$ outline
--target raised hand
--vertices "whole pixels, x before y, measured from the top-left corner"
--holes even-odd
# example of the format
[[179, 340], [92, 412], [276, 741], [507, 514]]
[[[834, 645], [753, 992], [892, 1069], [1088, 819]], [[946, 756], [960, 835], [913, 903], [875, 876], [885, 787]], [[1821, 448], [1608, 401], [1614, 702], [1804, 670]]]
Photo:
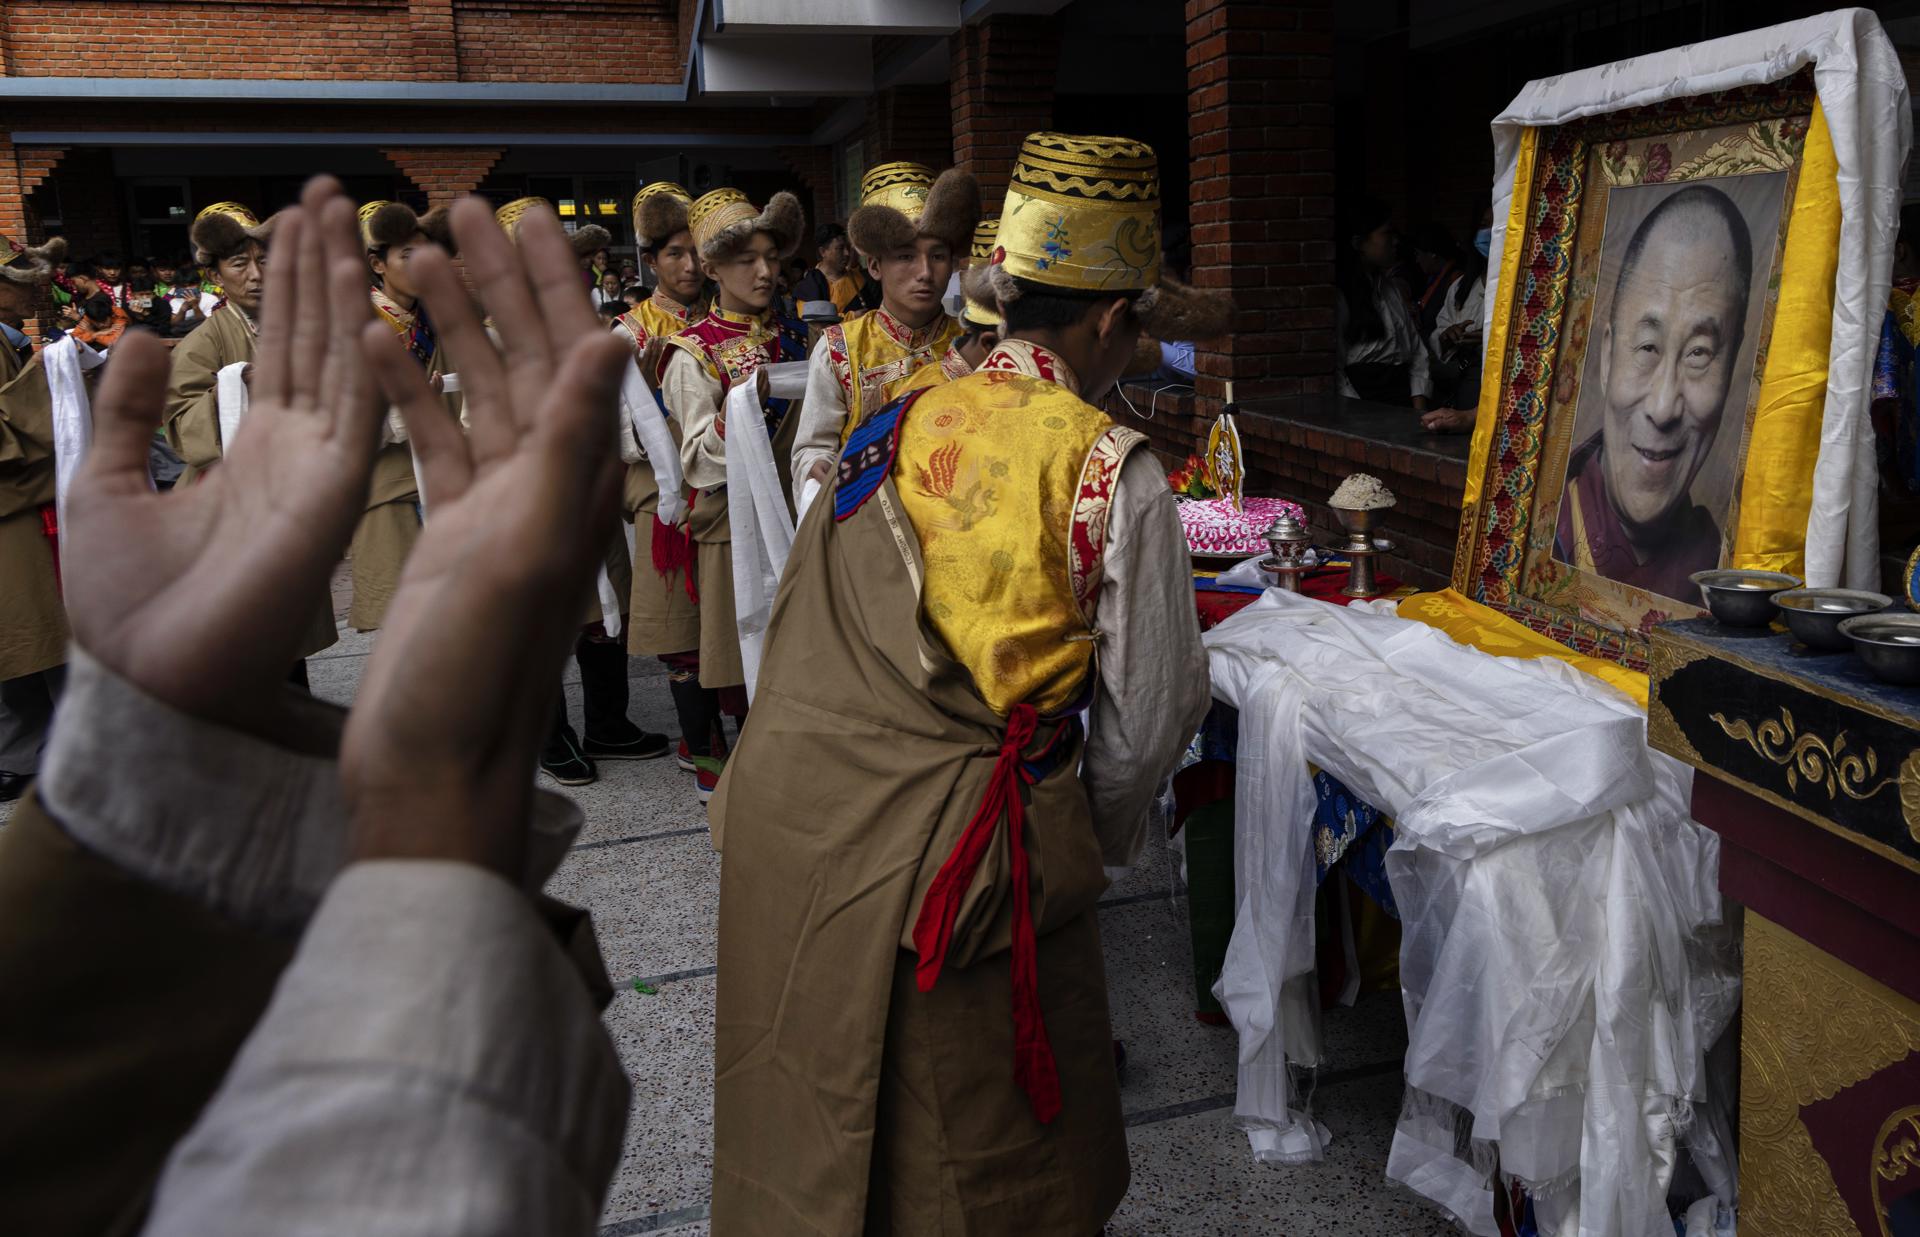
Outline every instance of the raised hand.
[[168, 379], [168, 353], [155, 337], [131, 331], [116, 345], [94, 407], [95, 442], [70, 492], [63, 571], [66, 602], [76, 643], [143, 690], [187, 713], [246, 730], [269, 724], [281, 687], [364, 505], [380, 423], [379, 399], [360, 351], [361, 328], [370, 318], [365, 266], [352, 205], [330, 177], [308, 183], [299, 206], [284, 213], [274, 233], [248, 416], [221, 461], [195, 485], [154, 493], [147, 472], [149, 442], [161, 418]]
[[517, 250], [477, 198], [455, 205], [451, 222], [465, 267], [503, 343], [495, 350], [447, 256], [435, 250], [415, 254], [409, 268], [460, 376], [471, 433], [464, 437], [390, 330], [370, 324], [360, 338], [388, 399], [401, 409], [420, 467], [431, 517], [412, 552], [369, 661], [342, 745], [342, 773], [354, 817], [352, 849], [355, 858], [447, 858], [477, 863], [512, 877], [519, 872], [538, 748], [551, 722], [554, 695], [617, 512], [621, 464], [613, 447], [620, 378], [630, 345], [597, 324], [558, 219], [544, 209], [522, 217]]

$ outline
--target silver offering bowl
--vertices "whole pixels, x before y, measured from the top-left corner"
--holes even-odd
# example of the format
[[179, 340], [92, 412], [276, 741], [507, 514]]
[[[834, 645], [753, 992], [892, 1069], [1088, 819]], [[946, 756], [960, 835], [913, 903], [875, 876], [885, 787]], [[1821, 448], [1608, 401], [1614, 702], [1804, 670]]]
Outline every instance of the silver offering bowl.
[[1838, 631], [1851, 640], [1855, 652], [1876, 676], [1886, 682], [1903, 685], [1920, 684], [1920, 614], [1892, 613], [1863, 615], [1841, 620]]
[[1375, 583], [1374, 557], [1392, 546], [1373, 537], [1378, 513], [1385, 508], [1354, 509], [1329, 506], [1348, 539], [1340, 549], [1349, 559], [1349, 582], [1342, 595], [1354, 598], [1370, 598], [1380, 595]]
[[1725, 569], [1695, 572], [1689, 578], [1700, 589], [1709, 610], [1718, 621], [1729, 626], [1746, 627], [1765, 626], [1772, 621], [1775, 610], [1773, 599], [1777, 594], [1802, 587], [1804, 580], [1786, 573], [1752, 570]]
[[1843, 620], [1884, 610], [1891, 604], [1891, 598], [1883, 594], [1868, 591], [1844, 589], [1802, 589], [1789, 589], [1773, 596], [1773, 600], [1791, 633], [1809, 648], [1844, 651], [1851, 647], [1852, 641], [1840, 632], [1839, 625]]
[[1275, 575], [1277, 586], [1286, 591], [1299, 592], [1299, 577], [1309, 569], [1304, 556], [1311, 539], [1308, 529], [1288, 512], [1284, 511], [1276, 518], [1264, 538], [1270, 546], [1271, 555], [1260, 562], [1261, 569]]

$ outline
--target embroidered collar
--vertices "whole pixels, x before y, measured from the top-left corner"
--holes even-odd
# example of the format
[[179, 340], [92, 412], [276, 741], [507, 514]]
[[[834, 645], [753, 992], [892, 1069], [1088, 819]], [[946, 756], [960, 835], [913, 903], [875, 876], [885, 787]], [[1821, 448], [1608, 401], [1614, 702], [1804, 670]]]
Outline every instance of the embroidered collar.
[[1081, 393], [1077, 375], [1057, 353], [1032, 341], [1014, 338], [1002, 340], [981, 365], [978, 372], [1011, 372], [1052, 382], [1076, 396]]
[[882, 307], [872, 312], [875, 322], [890, 339], [910, 351], [925, 348], [931, 345], [945, 325], [945, 315], [937, 313], [927, 325], [919, 329], [910, 328]]
[[258, 324], [255, 318], [233, 302], [224, 298], [215, 306], [214, 313], [224, 308], [230, 311], [240, 318], [246, 329], [249, 336], [257, 339], [259, 332]]
[[765, 314], [757, 315], [741, 313], [724, 309], [716, 302], [708, 317], [709, 321], [737, 330], [746, 331], [758, 325], [764, 325]]
[[692, 321], [692, 307], [680, 303], [656, 287], [649, 299], [655, 308], [682, 322]]

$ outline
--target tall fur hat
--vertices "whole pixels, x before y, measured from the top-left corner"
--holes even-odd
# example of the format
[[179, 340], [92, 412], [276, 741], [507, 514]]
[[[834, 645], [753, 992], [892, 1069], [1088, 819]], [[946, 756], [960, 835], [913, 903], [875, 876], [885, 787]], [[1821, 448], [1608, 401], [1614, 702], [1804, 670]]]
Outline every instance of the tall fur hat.
[[0, 255], [7, 255], [0, 262], [0, 278], [11, 283], [25, 285], [44, 285], [51, 281], [53, 265], [65, 257], [68, 244], [63, 237], [52, 237], [41, 246], [33, 247], [25, 246], [0, 233]]
[[[517, 232], [521, 218], [531, 209], [542, 205], [552, 210], [551, 203], [541, 197], [531, 196], [517, 199], [496, 210], [496, 222], [517, 244]], [[587, 223], [579, 226], [567, 236], [577, 257], [585, 258], [611, 243], [611, 236], [607, 229], [597, 224]]]
[[403, 245], [415, 235], [423, 235], [452, 254], [455, 248], [450, 228], [450, 209], [445, 207], [432, 208], [424, 215], [418, 215], [403, 203], [384, 202], [370, 205], [375, 207], [370, 212], [363, 207], [362, 236], [370, 255], [379, 256], [389, 249]]
[[796, 252], [805, 229], [804, 212], [796, 196], [785, 191], [775, 193], [763, 211], [757, 211], [740, 190], [722, 187], [705, 194], [689, 207], [689, 228], [701, 258], [708, 261], [720, 261], [736, 253], [757, 232], [767, 232], [775, 241], [779, 258], [784, 260]]
[[[1234, 304], [1224, 295], [1194, 288], [1162, 274], [1154, 285], [1136, 294], [1132, 309], [1141, 322], [1143, 331], [1157, 340], [1188, 342], [1213, 339], [1228, 333]], [[1001, 263], [975, 267], [960, 276], [963, 296], [986, 307], [998, 306], [1004, 315], [1006, 307], [1024, 294], [1023, 281], [1049, 294], [1080, 297], [1093, 301], [1123, 294], [1119, 289], [1106, 293], [1044, 285], [1015, 276]]]
[[982, 211], [981, 192], [975, 177], [957, 168], [944, 171], [925, 192], [919, 212], [909, 214], [915, 195], [903, 198], [897, 186], [880, 186], [863, 195], [863, 204], [852, 213], [847, 226], [850, 243], [862, 256], [875, 257], [913, 245], [919, 237], [933, 237], [946, 243], [955, 255], [967, 254]]
[[634, 196], [632, 210], [637, 246], [643, 250], [655, 248], [681, 231], [689, 230], [689, 211], [692, 201], [690, 193], [677, 183], [656, 180], [644, 186]]
[[189, 236], [195, 261], [202, 266], [211, 265], [243, 250], [249, 242], [267, 246], [279, 218], [277, 214], [262, 222], [246, 207], [233, 202], [221, 202], [206, 207], [198, 215], [191, 226]]

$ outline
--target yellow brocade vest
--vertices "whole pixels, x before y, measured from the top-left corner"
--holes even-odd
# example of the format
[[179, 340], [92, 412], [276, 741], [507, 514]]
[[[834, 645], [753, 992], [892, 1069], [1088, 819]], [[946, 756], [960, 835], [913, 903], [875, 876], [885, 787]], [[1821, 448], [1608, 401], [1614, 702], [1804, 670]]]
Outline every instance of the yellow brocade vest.
[[958, 320], [943, 314], [926, 327], [912, 331], [882, 309], [828, 328], [821, 337], [846, 400], [847, 414], [840, 431], [840, 445], [844, 446], [853, 428], [904, 391], [906, 380], [916, 371], [937, 360], [963, 329]]
[[636, 308], [620, 316], [618, 321], [625, 326], [633, 337], [637, 348], [643, 348], [652, 338], [670, 336], [699, 320], [694, 310], [656, 293]]
[[1098, 587], [1098, 548], [1104, 545], [1105, 514], [1121, 460], [1140, 435], [1117, 428], [1104, 412], [1082, 401], [1066, 386], [1008, 368], [983, 370], [924, 391], [903, 416], [892, 474], [897, 492], [921, 543], [925, 568], [921, 610], [952, 656], [967, 667], [982, 698], [1002, 717], [1021, 701], [1033, 704], [1044, 716], [1069, 709], [1084, 688], [1094, 652], [1091, 620]]

